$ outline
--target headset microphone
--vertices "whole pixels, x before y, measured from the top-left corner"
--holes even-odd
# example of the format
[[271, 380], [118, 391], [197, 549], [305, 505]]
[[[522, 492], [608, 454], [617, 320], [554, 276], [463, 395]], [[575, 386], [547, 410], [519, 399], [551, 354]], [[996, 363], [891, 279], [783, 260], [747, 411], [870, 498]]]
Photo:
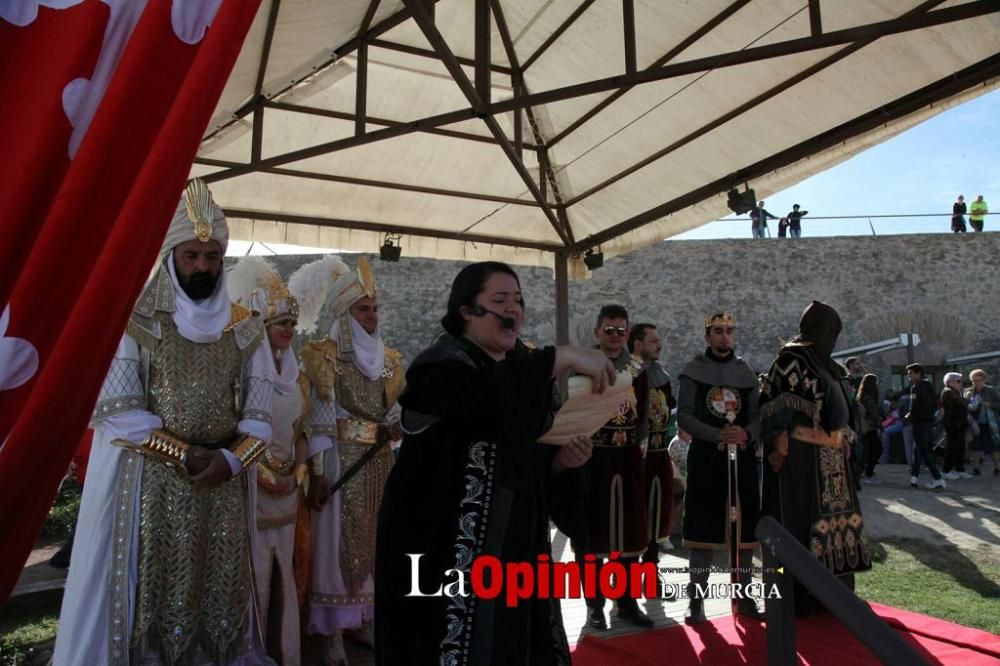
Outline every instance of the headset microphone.
[[473, 316], [482, 317], [487, 314], [491, 314], [500, 320], [502, 328], [510, 330], [514, 329], [516, 323], [514, 318], [508, 317], [487, 309], [477, 304], [471, 310]]

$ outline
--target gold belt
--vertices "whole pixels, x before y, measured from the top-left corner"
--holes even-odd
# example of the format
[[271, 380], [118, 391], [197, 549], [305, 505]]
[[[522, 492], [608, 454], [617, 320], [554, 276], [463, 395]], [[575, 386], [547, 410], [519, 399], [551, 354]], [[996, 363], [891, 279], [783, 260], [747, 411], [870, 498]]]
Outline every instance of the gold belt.
[[295, 451], [293, 449], [288, 459], [284, 460], [280, 460], [273, 456], [270, 450], [265, 450], [260, 464], [269, 469], [276, 474], [282, 476], [288, 476], [292, 474], [295, 464]]
[[812, 428], [800, 425], [794, 427], [791, 432], [791, 437], [797, 440], [813, 444], [819, 446], [825, 446], [835, 448], [842, 448], [845, 433], [841, 430], [836, 430], [831, 433], [827, 433], [821, 428]]
[[364, 420], [351, 417], [353, 418], [341, 419], [337, 421], [337, 429], [338, 439], [341, 441], [366, 444], [376, 444], [378, 440], [378, 424], [374, 422]]

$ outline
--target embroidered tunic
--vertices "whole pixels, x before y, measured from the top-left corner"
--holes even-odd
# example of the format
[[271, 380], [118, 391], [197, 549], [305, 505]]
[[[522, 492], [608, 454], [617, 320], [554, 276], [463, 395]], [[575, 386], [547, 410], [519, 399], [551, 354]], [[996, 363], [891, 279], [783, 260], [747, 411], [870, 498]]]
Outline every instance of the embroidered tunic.
[[649, 387], [649, 432], [648, 447], [645, 462], [644, 495], [646, 499], [647, 515], [647, 541], [661, 543], [669, 539], [673, 506], [674, 482], [673, 463], [667, 449], [671, 439], [670, 431], [672, 423], [671, 412], [675, 405], [669, 375], [655, 362], [646, 366], [646, 372], [651, 384], [657, 384]]
[[649, 426], [647, 415], [649, 406], [645, 370], [623, 349], [620, 356], [612, 361], [617, 371], [627, 370], [633, 376], [633, 382], [617, 412], [592, 438], [594, 445], [591, 458], [585, 465], [590, 482], [584, 498], [586, 543], [575, 543], [573, 548], [582, 553], [592, 553], [599, 557], [608, 557], [611, 552], [618, 551], [625, 557], [636, 556], [644, 552], [649, 542], [647, 530], [647, 499], [644, 493], [645, 486], [644, 465], [640, 442], [647, 437]]
[[[761, 392], [761, 405], [765, 451], [763, 512], [776, 518], [825, 566], [837, 575], [871, 569], [871, 559], [863, 528], [863, 520], [843, 442], [850, 435], [850, 412], [847, 395], [840, 384], [816, 359], [807, 345], [788, 343], [781, 351], [771, 367]], [[775, 438], [783, 433], [788, 435], [788, 455], [776, 473], [767, 461], [775, 449]]]

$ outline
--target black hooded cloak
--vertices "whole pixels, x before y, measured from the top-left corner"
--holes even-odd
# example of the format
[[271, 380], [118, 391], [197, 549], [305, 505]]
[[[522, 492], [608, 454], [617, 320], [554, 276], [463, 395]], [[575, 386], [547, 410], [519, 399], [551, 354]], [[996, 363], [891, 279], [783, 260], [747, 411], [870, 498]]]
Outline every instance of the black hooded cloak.
[[[773, 363], [762, 387], [760, 399], [765, 460], [763, 486], [762, 513], [778, 520], [825, 566], [837, 576], [872, 568], [869, 550], [864, 534], [862, 515], [847, 454], [854, 430], [843, 368], [830, 357], [841, 329], [841, 321], [834, 308], [814, 300], [805, 310], [800, 321], [800, 334], [783, 346]], [[776, 453], [776, 439], [783, 434], [788, 436], [788, 455], [782, 461]], [[801, 587], [796, 595], [804, 600]]]

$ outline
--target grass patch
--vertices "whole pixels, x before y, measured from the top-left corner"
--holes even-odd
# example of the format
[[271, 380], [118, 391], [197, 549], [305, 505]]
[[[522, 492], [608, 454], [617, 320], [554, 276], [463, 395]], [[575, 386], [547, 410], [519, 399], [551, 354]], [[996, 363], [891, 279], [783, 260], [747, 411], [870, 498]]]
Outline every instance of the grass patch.
[[952, 545], [932, 546], [918, 539], [889, 538], [871, 543], [874, 562], [873, 570], [855, 577], [857, 595], [865, 599], [1000, 634], [1000, 554], [994, 549], [962, 551]]
[[46, 592], [11, 598], [0, 613], [0, 666], [22, 666], [47, 662], [55, 638], [62, 595], [62, 590], [51, 590]]
[[[25, 666], [47, 662], [56, 633], [62, 594], [62, 589], [11, 598], [0, 613], [0, 666]], [[81, 487], [72, 477], [63, 482], [41, 531], [42, 536], [66, 538], [71, 534], [76, 524], [81, 498]]]

